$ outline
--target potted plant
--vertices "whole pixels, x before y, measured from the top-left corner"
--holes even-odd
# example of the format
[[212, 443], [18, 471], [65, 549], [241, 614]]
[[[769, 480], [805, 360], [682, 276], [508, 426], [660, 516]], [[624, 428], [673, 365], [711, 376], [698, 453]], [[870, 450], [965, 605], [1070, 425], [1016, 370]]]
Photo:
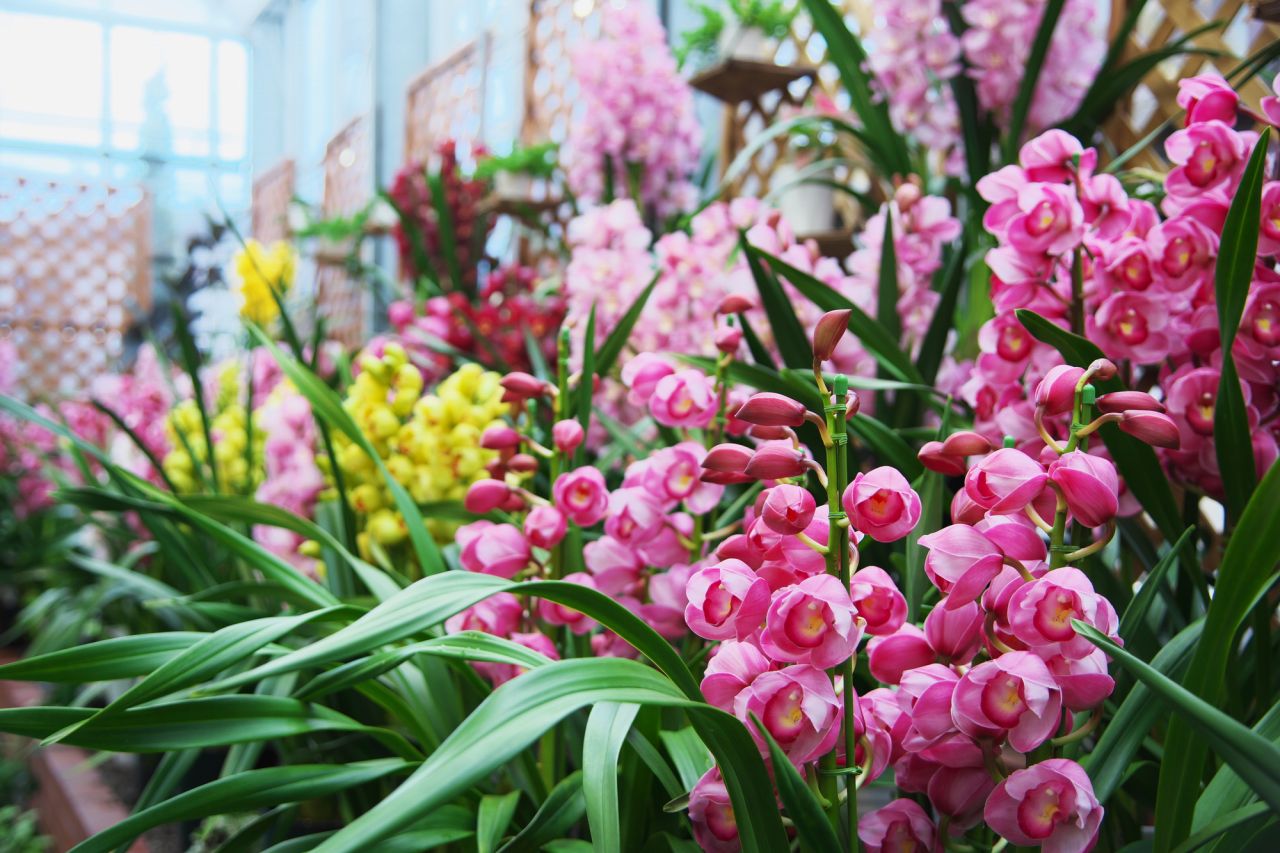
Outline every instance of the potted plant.
[[496, 196], [503, 198], [515, 198], [526, 199], [532, 197], [533, 179], [549, 179], [556, 169], [558, 145], [549, 141], [526, 147], [515, 146], [509, 154], [502, 156], [491, 156], [480, 160], [475, 171], [476, 180], [492, 180]]
[[820, 120], [820, 116], [836, 114], [837, 108], [828, 96], [818, 92], [809, 105], [789, 111], [784, 110], [782, 118], [789, 120], [811, 116], [815, 121], [800, 124], [787, 137], [788, 146], [783, 160], [773, 171], [770, 195], [781, 213], [798, 235], [810, 235], [830, 229], [834, 223], [835, 203], [835, 168], [838, 163], [838, 141], [834, 132]]
[[719, 7], [701, 3], [693, 5], [703, 22], [697, 27], [684, 33], [677, 55], [682, 64], [690, 57], [744, 60], [758, 62], [771, 62], [770, 39], [776, 40], [785, 37], [797, 10], [787, 9], [781, 0], [726, 0], [727, 15]]

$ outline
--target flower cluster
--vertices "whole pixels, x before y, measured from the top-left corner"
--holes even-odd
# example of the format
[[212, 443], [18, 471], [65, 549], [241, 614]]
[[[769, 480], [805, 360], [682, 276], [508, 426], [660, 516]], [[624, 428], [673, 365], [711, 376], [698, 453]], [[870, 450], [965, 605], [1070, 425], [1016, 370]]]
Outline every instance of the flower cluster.
[[[1171, 135], [1165, 148], [1174, 166], [1165, 180], [1162, 206], [1129, 197], [1116, 177], [1096, 171], [1097, 154], [1061, 131], [1050, 131], [1023, 146], [1019, 163], [980, 179], [977, 189], [991, 205], [983, 221], [999, 242], [988, 254], [996, 313], [979, 334], [981, 351], [959, 393], [975, 409], [977, 429], [992, 439], [1008, 434], [1035, 456], [1042, 434], [1057, 442], [1065, 436], [1070, 400], [1043, 403], [1031, 392], [1065, 370], [1057, 351], [1035, 340], [1017, 318], [1014, 310], [1027, 307], [1093, 341], [1122, 368], [1122, 380], [1159, 398], [1100, 400], [1101, 413], [1130, 431], [1147, 430], [1144, 437], [1159, 446], [1173, 478], [1215, 497], [1223, 493], [1213, 443], [1213, 416], [1222, 362], [1214, 279], [1219, 232], [1257, 134], [1234, 130], [1238, 96], [1220, 78], [1208, 76], [1181, 81], [1179, 101], [1187, 110], [1187, 126]], [[1280, 283], [1266, 265], [1258, 264], [1232, 354], [1242, 379], [1258, 469], [1263, 471], [1276, 459], [1280, 376], [1275, 319], [1280, 301]], [[1269, 237], [1265, 210], [1258, 257], [1275, 256], [1280, 244]], [[1280, 207], [1280, 182], [1269, 182], [1263, 200], [1271, 215]], [[1168, 417], [1177, 428], [1159, 441], [1152, 430], [1169, 431]]]
[[[253, 414], [253, 427], [263, 435], [262, 457], [264, 477], [254, 496], [258, 501], [279, 506], [302, 518], [314, 518], [316, 502], [325, 488], [325, 481], [316, 461], [315, 423], [309, 402], [289, 382], [280, 382]], [[304, 552], [305, 538], [293, 531], [278, 527], [259, 525], [252, 530], [255, 540], [311, 578], [319, 578], [324, 564]]]
[[239, 303], [241, 317], [264, 327], [279, 315], [278, 300], [283, 298], [292, 286], [297, 258], [293, 247], [285, 241], [277, 241], [267, 247], [250, 238], [233, 259], [234, 274], [229, 284]]
[[[239, 396], [239, 374], [242, 368], [238, 360], [233, 359], [207, 372], [210, 387], [199, 391], [204, 394], [204, 415], [194, 397], [178, 401], [163, 419], [169, 452], [161, 459], [165, 475], [178, 493], [194, 493], [211, 489], [226, 494], [251, 494], [263, 478], [262, 451], [264, 435], [252, 430], [245, 403]], [[204, 417], [208, 418], [208, 442], [206, 436]], [[255, 393], [265, 393], [268, 389], [255, 389]]]
[[[486, 476], [486, 466], [496, 454], [480, 445], [481, 434], [506, 412], [498, 376], [473, 363], [464, 365], [440, 383], [432, 393], [423, 393], [423, 377], [399, 344], [387, 343], [365, 351], [357, 361], [358, 370], [342, 404], [390, 472], [418, 504], [462, 498], [471, 482]], [[341, 434], [332, 437], [348, 503], [358, 517], [360, 529], [357, 540], [362, 552], [368, 554], [371, 542], [390, 547], [405, 541], [409, 530], [396, 508], [378, 465], [360, 446]], [[455, 525], [435, 518], [427, 523], [436, 537], [449, 537]], [[321, 457], [321, 465], [327, 467], [327, 458]]]
[[648, 4], [629, 3], [611, 9], [602, 19], [602, 36], [575, 46], [570, 57], [579, 110], [570, 127], [560, 155], [570, 189], [579, 200], [599, 203], [627, 195], [664, 217], [690, 208], [697, 193], [689, 178], [697, 168], [702, 134], [694, 113], [692, 90], [679, 74], [661, 23]]

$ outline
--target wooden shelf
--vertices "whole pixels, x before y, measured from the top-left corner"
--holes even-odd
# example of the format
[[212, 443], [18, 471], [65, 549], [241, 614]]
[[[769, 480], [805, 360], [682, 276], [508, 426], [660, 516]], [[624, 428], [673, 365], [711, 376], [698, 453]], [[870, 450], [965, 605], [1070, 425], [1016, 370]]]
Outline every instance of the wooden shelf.
[[536, 198], [501, 196], [492, 193], [479, 203], [479, 211], [483, 214], [490, 214], [507, 215], [524, 219], [536, 218], [539, 214], [556, 209], [563, 201], [557, 198]]
[[766, 93], [783, 89], [795, 81], [816, 75], [816, 69], [803, 66], [783, 66], [769, 63], [735, 59], [726, 59], [695, 75], [689, 82], [692, 87], [710, 95], [727, 104], [734, 104], [757, 99]]
[[811, 240], [816, 241], [821, 256], [839, 259], [844, 259], [854, 251], [853, 238], [854, 230], [846, 228], [840, 228], [805, 234], [796, 236], [797, 242], [803, 243]]

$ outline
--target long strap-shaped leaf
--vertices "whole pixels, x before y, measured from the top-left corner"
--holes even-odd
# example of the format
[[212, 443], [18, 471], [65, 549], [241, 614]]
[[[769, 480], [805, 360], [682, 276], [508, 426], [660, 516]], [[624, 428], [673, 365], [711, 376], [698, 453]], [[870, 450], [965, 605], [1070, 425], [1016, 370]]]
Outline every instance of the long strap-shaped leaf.
[[197, 787], [137, 813], [75, 846], [74, 853], [105, 853], [116, 846], [130, 842], [149, 829], [169, 823], [234, 812], [248, 812], [283, 803], [300, 802], [330, 795], [395, 774], [407, 773], [414, 765], [398, 759], [380, 759], [340, 765], [301, 765], [253, 770]]
[[755, 252], [747, 239], [746, 232], [742, 230], [739, 237], [740, 250], [745, 254], [750, 272], [754, 280], [773, 334], [774, 343], [782, 357], [785, 366], [802, 370], [812, 366], [813, 354], [808, 335], [799, 320], [792, 305], [772, 268], [762, 264], [762, 253]]
[[603, 703], [594, 707], [589, 715], [583, 739], [583, 789], [586, 801], [587, 818], [594, 850], [606, 853], [620, 853], [622, 847], [618, 789], [618, 762], [622, 746], [640, 709], [638, 704]]
[[83, 684], [144, 676], [174, 657], [178, 653], [208, 635], [203, 633], [175, 631], [117, 637], [24, 659], [0, 666], [0, 680], [18, 680]]
[[744, 851], [786, 850], [786, 836], [776, 810], [767, 772], [754, 744], [741, 723], [722, 711], [687, 697], [665, 677], [637, 662], [624, 659], [589, 658], [560, 661], [543, 666], [501, 686], [474, 710], [415, 773], [385, 799], [315, 849], [321, 853], [351, 853], [365, 849], [463, 793], [476, 782], [530, 746], [542, 733], [576, 710], [605, 702], [613, 702], [685, 708], [720, 764], [734, 806]]
[[[1206, 615], [1204, 634], [1182, 685], [1188, 691], [1211, 705], [1220, 703], [1224, 694], [1224, 674], [1238, 628], [1274, 579], [1273, 571], [1280, 548], [1280, 466], [1272, 466], [1250, 499], [1229, 542], [1220, 567], [1211, 604]], [[1156, 812], [1156, 849], [1167, 849], [1186, 837], [1189, 830], [1207, 749], [1201, 730], [1180, 717], [1170, 723], [1160, 775]]]
[[[1048, 0], [1031, 46], [1020, 84], [1011, 112], [1008, 133], [1001, 148], [1005, 164], [1014, 162], [1038, 81], [1059, 18], [1066, 0]], [[977, 175], [970, 178], [976, 181]]]
[[1229, 522], [1237, 520], [1256, 484], [1256, 473], [1250, 426], [1232, 349], [1254, 274], [1258, 244], [1262, 186], [1270, 131], [1268, 126], [1260, 135], [1231, 204], [1223, 227], [1215, 269], [1215, 286], [1223, 364], [1214, 413], [1214, 443], [1226, 497]]

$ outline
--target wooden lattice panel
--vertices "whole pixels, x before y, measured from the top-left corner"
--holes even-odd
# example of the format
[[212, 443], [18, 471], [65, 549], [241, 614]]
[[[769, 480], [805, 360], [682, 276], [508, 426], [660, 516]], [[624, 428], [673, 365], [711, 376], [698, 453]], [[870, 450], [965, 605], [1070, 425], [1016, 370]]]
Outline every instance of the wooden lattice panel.
[[466, 144], [483, 139], [486, 86], [491, 46], [491, 35], [486, 31], [477, 39], [468, 43], [443, 60], [427, 69], [409, 84], [407, 90], [404, 162], [429, 163], [439, 143], [450, 138]]
[[531, 0], [526, 37], [526, 67], [524, 87], [524, 113], [521, 131], [521, 143], [528, 145], [548, 140], [563, 143], [574, 107], [575, 95], [570, 57], [573, 46], [583, 40], [598, 37], [601, 27], [601, 16], [610, 0]]
[[288, 217], [289, 207], [295, 194], [296, 174], [295, 163], [291, 160], [284, 160], [254, 179], [252, 190], [252, 236], [264, 244], [286, 239], [289, 235]]
[[[1177, 83], [1180, 79], [1213, 70], [1225, 75], [1244, 58], [1280, 37], [1280, 24], [1262, 21], [1253, 17], [1252, 5], [1244, 0], [1159, 0], [1147, 3], [1128, 42], [1125, 58], [1131, 58], [1166, 44], [1210, 22], [1222, 22], [1224, 26], [1199, 34], [1191, 42], [1197, 46], [1223, 52], [1224, 56], [1217, 58], [1197, 55], [1180, 57], [1162, 63], [1147, 76], [1131, 97], [1105, 124], [1105, 135], [1121, 152], [1137, 143], [1179, 110], [1176, 103]], [[1261, 97], [1269, 94], [1269, 76], [1258, 75], [1238, 90], [1245, 102], [1255, 105]], [[1113, 32], [1126, 13], [1130, 0], [1113, 0], [1111, 18]], [[1148, 148], [1135, 162], [1146, 165], [1159, 165], [1158, 148]]]
[[33, 399], [75, 394], [96, 376], [114, 366], [122, 353], [123, 335], [131, 321], [149, 308], [151, 297], [151, 201], [141, 188], [121, 189], [107, 186], [0, 175], [0, 339], [11, 339], [20, 355], [16, 373], [21, 388]]
[[[351, 216], [365, 206], [372, 197], [373, 187], [372, 143], [369, 119], [363, 116], [352, 121], [328, 143], [324, 160], [324, 186], [322, 207], [325, 217]], [[325, 319], [328, 336], [353, 349], [364, 343], [366, 327], [366, 294], [361, 282], [349, 274], [342, 264], [322, 263], [317, 270], [316, 296], [317, 312]]]

